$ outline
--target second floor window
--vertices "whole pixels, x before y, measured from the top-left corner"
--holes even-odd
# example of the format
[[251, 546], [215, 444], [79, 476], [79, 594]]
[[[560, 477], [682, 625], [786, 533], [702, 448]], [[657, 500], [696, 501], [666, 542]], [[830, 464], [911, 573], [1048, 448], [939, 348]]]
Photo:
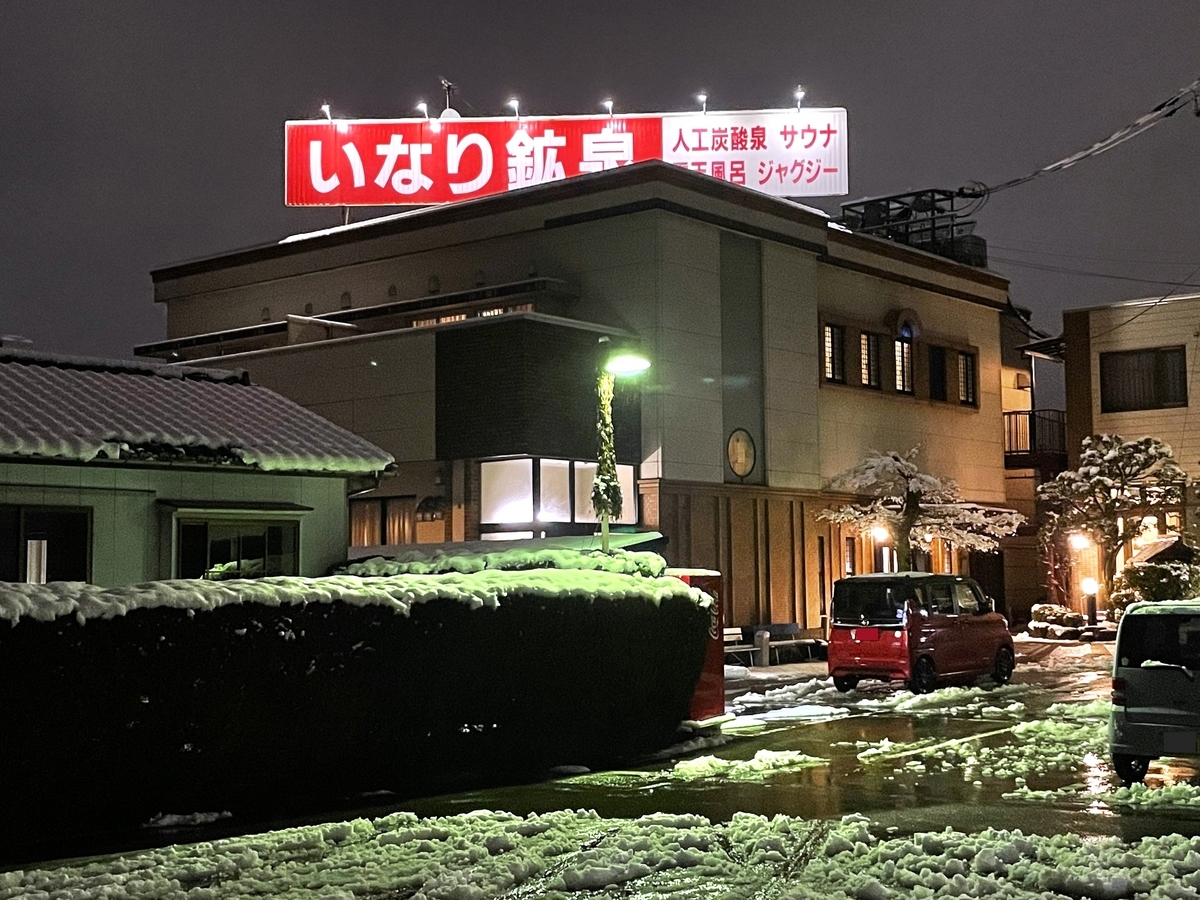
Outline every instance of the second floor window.
[[961, 404], [974, 406], [978, 404], [977, 393], [977, 362], [974, 354], [967, 352], [958, 353], [959, 361], [959, 399]]
[[895, 390], [901, 393], [912, 394], [914, 390], [913, 375], [913, 345], [911, 337], [905, 337], [903, 334], [894, 341]]
[[824, 377], [826, 381], [838, 383], [845, 383], [844, 350], [844, 344], [845, 330], [843, 326], [826, 324], [824, 328]]
[[1188, 406], [1187, 387], [1186, 354], [1184, 345], [1137, 350], [1103, 353], [1099, 354], [1101, 413], [1107, 413]]
[[881, 387], [880, 370], [880, 339], [878, 334], [862, 333], [860, 337], [861, 376], [861, 384], [866, 387], [877, 389]]

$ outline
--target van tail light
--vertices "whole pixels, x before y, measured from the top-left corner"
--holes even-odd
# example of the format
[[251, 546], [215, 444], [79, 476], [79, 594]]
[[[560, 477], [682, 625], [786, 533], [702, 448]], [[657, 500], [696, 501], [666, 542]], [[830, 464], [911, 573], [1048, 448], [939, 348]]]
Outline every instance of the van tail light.
[[1111, 701], [1113, 705], [1120, 706], [1125, 706], [1127, 702], [1126, 697], [1126, 679], [1114, 677], [1112, 681]]

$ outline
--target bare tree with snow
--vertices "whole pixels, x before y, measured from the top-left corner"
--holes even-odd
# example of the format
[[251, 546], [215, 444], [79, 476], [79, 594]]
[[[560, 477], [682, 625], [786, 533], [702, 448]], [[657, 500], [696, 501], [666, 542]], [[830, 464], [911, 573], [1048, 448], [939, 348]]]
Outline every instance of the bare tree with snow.
[[1171, 447], [1159, 439], [1149, 436], [1127, 442], [1122, 436], [1105, 434], [1083, 439], [1079, 467], [1063, 472], [1038, 488], [1038, 500], [1045, 504], [1046, 518], [1039, 534], [1046, 559], [1058, 558], [1050, 550], [1070, 534], [1086, 535], [1102, 550], [1105, 596], [1112, 596], [1117, 556], [1123, 544], [1141, 532], [1143, 518], [1180, 504], [1187, 476], [1174, 460]]
[[863, 534], [883, 525], [895, 538], [899, 570], [908, 572], [913, 566], [913, 548], [928, 551], [937, 537], [962, 549], [995, 553], [1000, 539], [1014, 533], [1025, 518], [1012, 510], [964, 502], [955, 481], [921, 472], [916, 463], [919, 447], [905, 453], [870, 451], [862, 462], [832, 480], [831, 488], [857, 494], [867, 499], [863, 502], [823, 511], [819, 518], [854, 527]]

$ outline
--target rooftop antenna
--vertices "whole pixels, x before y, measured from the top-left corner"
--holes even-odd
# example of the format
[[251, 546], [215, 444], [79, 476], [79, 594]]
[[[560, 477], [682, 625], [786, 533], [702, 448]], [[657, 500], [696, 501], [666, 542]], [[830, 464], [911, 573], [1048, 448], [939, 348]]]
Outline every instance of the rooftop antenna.
[[451, 109], [452, 107], [451, 100], [454, 93], [458, 90], [457, 86], [445, 78], [441, 78], [441, 82], [445, 95], [445, 109]]

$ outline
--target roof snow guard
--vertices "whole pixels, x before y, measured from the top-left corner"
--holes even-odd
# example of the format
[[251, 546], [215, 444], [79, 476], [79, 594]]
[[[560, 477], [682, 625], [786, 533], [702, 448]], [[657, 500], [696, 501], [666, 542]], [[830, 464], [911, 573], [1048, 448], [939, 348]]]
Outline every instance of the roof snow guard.
[[387, 452], [264, 387], [250, 385], [244, 372], [65, 356], [2, 348], [0, 352], [0, 457], [87, 462], [100, 459], [171, 463], [240, 465], [273, 472], [363, 475], [379, 473], [395, 461]]

